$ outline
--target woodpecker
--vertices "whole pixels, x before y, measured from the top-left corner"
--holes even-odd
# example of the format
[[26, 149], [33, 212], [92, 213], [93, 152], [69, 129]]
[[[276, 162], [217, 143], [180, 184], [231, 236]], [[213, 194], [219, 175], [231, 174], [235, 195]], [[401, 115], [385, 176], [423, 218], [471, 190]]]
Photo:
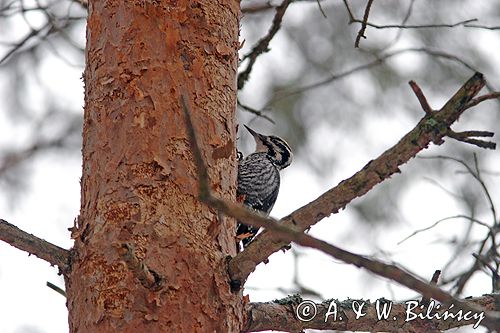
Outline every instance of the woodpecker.
[[[243, 199], [243, 204], [268, 216], [273, 207], [278, 195], [280, 184], [280, 178], [279, 171], [290, 165], [293, 157], [292, 152], [288, 144], [281, 138], [274, 136], [267, 136], [258, 133], [245, 125], [244, 126], [253, 137], [256, 144], [256, 148], [255, 152], [247, 156], [239, 161], [237, 183], [237, 197]], [[259, 228], [251, 226], [238, 222], [237, 229], [237, 239], [241, 240], [244, 248], [249, 244], [257, 233]]]

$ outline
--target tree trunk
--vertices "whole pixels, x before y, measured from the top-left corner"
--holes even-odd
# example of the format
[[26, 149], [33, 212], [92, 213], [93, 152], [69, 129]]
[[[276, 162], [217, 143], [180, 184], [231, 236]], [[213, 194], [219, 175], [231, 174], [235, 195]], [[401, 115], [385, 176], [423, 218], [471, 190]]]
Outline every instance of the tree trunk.
[[90, 1], [87, 34], [86, 67], [84, 77], [86, 91], [83, 137], [83, 166], [81, 212], [72, 234], [75, 239], [71, 272], [66, 281], [70, 332], [239, 332], [242, 322], [242, 295], [231, 293], [228, 282], [226, 256], [235, 254], [234, 220], [222, 217], [197, 200], [198, 189], [197, 178], [179, 98], [184, 93], [188, 97], [194, 126], [209, 171], [211, 190], [223, 198], [234, 199], [236, 186], [235, 119], [239, 8], [239, 1]]

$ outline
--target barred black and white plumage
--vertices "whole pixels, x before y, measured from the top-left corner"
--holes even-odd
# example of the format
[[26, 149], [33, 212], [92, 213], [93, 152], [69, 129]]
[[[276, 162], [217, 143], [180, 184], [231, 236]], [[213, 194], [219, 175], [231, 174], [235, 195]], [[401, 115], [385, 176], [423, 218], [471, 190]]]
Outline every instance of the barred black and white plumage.
[[[256, 151], [241, 160], [238, 167], [238, 182], [237, 193], [238, 197], [243, 197], [243, 203], [247, 206], [268, 215], [272, 209], [277, 198], [280, 186], [280, 178], [279, 171], [285, 168], [291, 164], [293, 156], [289, 145], [281, 138], [274, 136], [267, 136], [260, 134], [245, 126], [255, 139], [256, 145]], [[237, 230], [237, 239], [242, 241], [245, 248], [257, 233], [259, 228], [246, 225], [242, 223], [238, 223]]]

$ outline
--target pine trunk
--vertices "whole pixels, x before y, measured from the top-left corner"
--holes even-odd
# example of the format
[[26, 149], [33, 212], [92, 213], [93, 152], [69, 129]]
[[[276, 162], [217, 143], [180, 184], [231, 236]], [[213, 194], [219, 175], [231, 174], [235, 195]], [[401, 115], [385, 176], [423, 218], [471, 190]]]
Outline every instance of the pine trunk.
[[71, 272], [66, 281], [70, 332], [239, 332], [242, 322], [242, 295], [230, 293], [225, 256], [235, 254], [234, 220], [222, 217], [197, 200], [197, 178], [180, 102], [180, 94], [188, 96], [194, 126], [209, 172], [211, 189], [216, 195], [234, 200], [236, 177], [235, 131], [236, 82], [239, 17], [239, 2], [230, 0], [214, 1], [89, 1], [85, 80], [85, 107], [83, 137], [83, 163], [81, 212], [73, 232], [75, 245]]

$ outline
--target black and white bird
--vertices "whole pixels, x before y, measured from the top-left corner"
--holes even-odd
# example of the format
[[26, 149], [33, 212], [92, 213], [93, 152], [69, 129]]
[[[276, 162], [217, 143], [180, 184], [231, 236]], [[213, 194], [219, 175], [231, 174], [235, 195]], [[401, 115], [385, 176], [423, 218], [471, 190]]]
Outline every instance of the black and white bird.
[[[271, 211], [277, 198], [280, 186], [280, 178], [279, 171], [290, 165], [293, 157], [292, 152], [288, 144], [281, 138], [274, 136], [266, 136], [258, 133], [245, 125], [243, 126], [251, 133], [256, 143], [256, 148], [255, 152], [247, 156], [239, 161], [237, 183], [237, 196], [243, 200], [244, 205], [268, 215]], [[237, 239], [242, 241], [243, 247], [247, 246], [258, 232], [259, 228], [243, 224], [238, 222], [237, 229]]]

